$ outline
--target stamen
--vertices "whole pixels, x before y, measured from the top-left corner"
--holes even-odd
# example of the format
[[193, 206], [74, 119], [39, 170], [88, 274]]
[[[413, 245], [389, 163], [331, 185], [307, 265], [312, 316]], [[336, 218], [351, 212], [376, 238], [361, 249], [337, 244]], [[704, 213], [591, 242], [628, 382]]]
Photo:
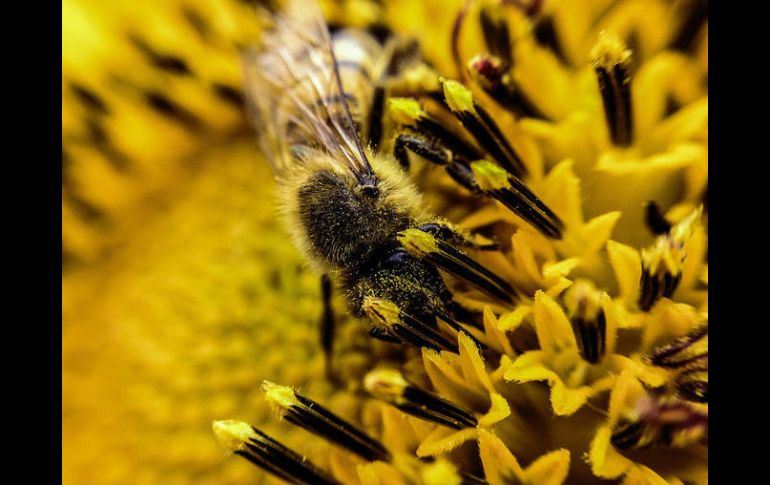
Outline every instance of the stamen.
[[222, 420], [212, 422], [212, 429], [219, 440], [230, 452], [240, 455], [252, 463], [288, 482], [296, 484], [311, 483], [317, 483], [323, 485], [336, 485], [340, 483], [315, 465], [290, 449], [244, 422], [232, 420]]
[[682, 447], [694, 443], [706, 441], [708, 432], [708, 413], [701, 408], [681, 400], [647, 395], [639, 400], [634, 411], [635, 418], [626, 418], [620, 421], [612, 434], [611, 441], [616, 448], [625, 450], [634, 449], [642, 449], [654, 446], [675, 447]]
[[648, 201], [645, 207], [645, 214], [646, 216], [645, 221], [649, 229], [656, 235], [660, 235], [668, 233], [671, 229], [672, 225], [664, 216], [660, 208], [655, 201]]
[[432, 235], [418, 229], [408, 229], [398, 233], [397, 238], [407, 252], [416, 257], [425, 259], [451, 274], [472, 284], [494, 297], [511, 303], [516, 295], [511, 286], [497, 275], [446, 242], [437, 239]]
[[507, 140], [493, 119], [473, 98], [471, 91], [457, 81], [443, 79], [442, 84], [446, 105], [460, 122], [477, 141], [483, 149], [487, 151], [498, 163], [510, 173], [517, 177], [523, 177], [526, 173], [526, 169], [520, 157]]
[[698, 365], [700, 366], [708, 362], [708, 325], [705, 324], [684, 337], [680, 338], [674, 342], [654, 349], [650, 356], [648, 357], [648, 361], [653, 365], [670, 369], [677, 369], [687, 366]]
[[479, 19], [484, 39], [487, 47], [492, 54], [502, 60], [506, 69], [513, 67], [512, 47], [510, 37], [510, 32], [507, 23], [500, 13], [498, 6], [487, 5], [481, 8], [479, 15]]
[[659, 236], [656, 241], [651, 247], [642, 249], [641, 254], [642, 271], [640, 296], [638, 303], [641, 310], [647, 311], [662, 297], [672, 297], [682, 277], [683, 264], [686, 257], [684, 249], [685, 243], [691, 234], [702, 213], [701, 206], [683, 220], [671, 228], [668, 234]]
[[503, 170], [493, 163], [483, 160], [471, 163], [471, 168], [475, 177], [475, 181], [481, 191], [499, 201], [513, 212], [521, 217], [548, 237], [561, 240], [564, 225], [560, 218], [527, 187], [522, 181]]
[[601, 304], [601, 294], [590, 280], [581, 279], [575, 282], [567, 291], [564, 296], [565, 305], [583, 358], [588, 362], [594, 364], [598, 363], [605, 354], [606, 338], [606, 319]]
[[439, 333], [432, 325], [404, 312], [394, 303], [390, 301], [370, 296], [365, 298], [362, 308], [374, 323], [384, 329], [386, 334], [397, 338], [406, 343], [419, 347], [426, 347], [437, 351], [448, 350], [455, 353], [459, 351], [457, 344], [449, 340]]
[[473, 0], [466, 0], [466, 1], [461, 9], [457, 14], [453, 23], [451, 34], [451, 48], [452, 58], [459, 76], [464, 79], [465, 75], [462, 63], [460, 49], [460, 36], [462, 27], [469, 8]]
[[373, 396], [390, 404], [404, 412], [416, 417], [458, 430], [477, 426], [477, 419], [468, 411], [432, 392], [421, 389], [408, 382], [396, 369], [382, 369], [370, 372], [364, 379], [364, 386]]
[[542, 15], [536, 22], [534, 29], [534, 35], [537, 43], [549, 49], [565, 64], [569, 64], [568, 60], [561, 42], [557, 33], [553, 16], [549, 15]]
[[546, 119], [547, 118], [526, 95], [518, 84], [513, 78], [510, 71], [498, 57], [484, 54], [475, 57], [470, 61], [468, 66], [471, 78], [493, 99], [505, 109], [519, 117]]
[[417, 131], [439, 140], [443, 146], [452, 151], [455, 155], [468, 160], [483, 158], [483, 153], [462, 140], [462, 138], [453, 133], [428, 114], [416, 100], [409, 98], [390, 98], [388, 102], [391, 117], [398, 123], [411, 127]]
[[694, 42], [697, 38], [700, 31], [708, 19], [708, 0], [687, 0], [681, 3], [677, 13], [681, 20], [678, 28], [670, 43], [672, 49], [688, 52], [692, 50]]
[[690, 401], [701, 403], [708, 403], [708, 369], [701, 367], [686, 370], [677, 376], [675, 380], [676, 393], [679, 398]]
[[380, 327], [371, 327], [369, 330], [370, 337], [389, 343], [404, 344], [405, 342], [399, 338], [389, 333], [388, 334], [388, 330]]
[[262, 387], [266, 399], [283, 418], [290, 422], [343, 447], [369, 461], [381, 460], [389, 461], [391, 456], [387, 449], [379, 442], [368, 436], [346, 421], [340, 418], [316, 402], [297, 393], [291, 388], [264, 381]]
[[466, 334], [466, 336], [472, 340], [481, 350], [485, 350], [488, 348], [487, 345], [482, 342], [465, 330], [460, 323], [447, 313], [436, 310], [436, 316], [439, 318], [454, 330], [459, 333], [461, 332]]
[[631, 145], [633, 141], [633, 133], [630, 66], [631, 62], [631, 53], [616, 34], [606, 31], [602, 31], [597, 42], [591, 53], [593, 67], [596, 73], [604, 106], [605, 116], [609, 131], [611, 140], [614, 145], [624, 147]]
[[395, 140], [393, 152], [396, 159], [404, 170], [408, 170], [410, 163], [408, 153], [410, 151], [437, 165], [445, 166], [451, 163], [451, 153], [447, 150], [419, 136], [406, 133], [402, 133], [397, 136]]

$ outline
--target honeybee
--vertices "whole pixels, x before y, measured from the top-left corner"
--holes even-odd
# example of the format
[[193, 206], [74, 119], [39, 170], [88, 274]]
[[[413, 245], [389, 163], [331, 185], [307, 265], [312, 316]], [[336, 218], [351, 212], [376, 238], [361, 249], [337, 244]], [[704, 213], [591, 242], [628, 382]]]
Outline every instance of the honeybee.
[[[244, 53], [245, 86], [251, 117], [258, 131], [260, 144], [277, 178], [282, 213], [289, 223], [294, 242], [317, 272], [335, 280], [344, 291], [350, 312], [357, 317], [368, 316], [374, 324], [370, 332], [374, 337], [441, 350], [457, 351], [456, 338], [449, 338], [439, 325], [441, 321], [456, 331], [463, 330], [462, 324], [473, 324], [467, 311], [455, 301], [439, 269], [473, 284], [498, 299], [512, 302], [516, 294], [509, 284], [467, 255], [462, 249], [480, 248], [468, 234], [431, 213], [395, 156], [375, 149], [382, 129], [377, 118], [382, 115], [382, 82], [405, 66], [420, 62], [413, 44], [393, 38], [383, 43], [363, 30], [340, 30], [331, 35], [316, 3], [290, 1], [281, 14], [274, 17], [274, 28], [265, 34], [262, 45]], [[331, 344], [331, 318], [327, 315], [322, 341], [328, 358]]]

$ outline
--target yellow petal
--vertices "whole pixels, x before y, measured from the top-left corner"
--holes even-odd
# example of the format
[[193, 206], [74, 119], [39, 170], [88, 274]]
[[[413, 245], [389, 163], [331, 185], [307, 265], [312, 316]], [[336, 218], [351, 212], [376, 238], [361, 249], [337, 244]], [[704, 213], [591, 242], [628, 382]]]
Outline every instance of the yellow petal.
[[659, 475], [649, 468], [643, 465], [635, 465], [629, 469], [621, 485], [668, 485], [668, 482]]
[[606, 327], [605, 330], [605, 357], [614, 353], [617, 340], [618, 318], [616, 307], [614, 303], [607, 293], [603, 293], [601, 297], [601, 302], [602, 310], [605, 316]]
[[646, 394], [644, 389], [632, 370], [624, 370], [618, 378], [612, 391], [608, 411], [609, 416], [608, 423], [610, 427], [614, 426], [622, 416], [624, 411], [630, 408], [634, 408], [637, 402]]
[[520, 304], [513, 310], [515, 311], [503, 314], [498, 322], [498, 329], [504, 332], [515, 330], [532, 311], [532, 307], [525, 304]]
[[617, 452], [610, 442], [612, 431], [611, 426], [602, 426], [597, 432], [591, 443], [589, 451], [588, 458], [593, 474], [601, 478], [612, 479], [621, 476], [632, 465], [632, 461]]
[[406, 481], [402, 477], [398, 470], [393, 465], [378, 461], [358, 466], [357, 471], [360, 483], [370, 485], [406, 485]]
[[507, 400], [499, 394], [495, 393], [490, 394], [491, 404], [490, 409], [486, 414], [479, 418], [478, 422], [479, 426], [488, 427], [508, 417], [511, 413]]
[[639, 295], [639, 287], [641, 276], [641, 261], [639, 252], [629, 246], [610, 240], [608, 240], [606, 245], [610, 263], [613, 269], [620, 293], [620, 295], [628, 308], [635, 308]]
[[572, 414], [585, 404], [588, 398], [593, 393], [591, 387], [586, 386], [582, 386], [578, 388], [569, 388], [559, 379], [553, 383], [551, 394], [551, 401], [554, 413], [559, 416], [567, 416]]
[[539, 282], [542, 278], [539, 266], [536, 260], [534, 250], [535, 246], [532, 243], [538, 236], [526, 231], [517, 231], [512, 237], [512, 251], [515, 267], [527, 278], [532, 281]]
[[579, 263], [579, 258], [568, 258], [555, 263], [548, 262], [544, 264], [542, 273], [544, 278], [549, 279], [553, 279], [568, 275]]
[[573, 281], [569, 279], [565, 278], [559, 278], [556, 283], [555, 283], [548, 288], [545, 293], [549, 296], [553, 298], [557, 298], [561, 293], [572, 285]]
[[483, 314], [483, 323], [485, 333], [489, 340], [488, 344], [504, 355], [514, 356], [515, 352], [512, 347], [508, 338], [503, 331], [499, 330], [499, 322], [495, 315], [489, 307], [490, 306], [485, 306]]
[[491, 393], [495, 391], [485, 367], [483, 359], [480, 354], [480, 350], [467, 334], [460, 332], [458, 337], [460, 360], [466, 384], [475, 383], [478, 387], [479, 383], [487, 391]]
[[506, 485], [510, 484], [513, 478], [521, 479], [524, 475], [524, 471], [519, 464], [515, 457], [501, 440], [496, 435], [489, 431], [480, 429], [478, 433], [478, 440], [480, 456], [484, 470], [486, 479], [491, 485]]
[[582, 230], [584, 236], [585, 252], [589, 252], [596, 251], [602, 248], [610, 237], [615, 226], [621, 215], [620, 210], [603, 214], [593, 218], [587, 222]]
[[649, 351], [652, 347], [668, 342], [684, 335], [702, 323], [703, 318], [695, 308], [687, 304], [674, 302], [668, 299], [664, 298], [657, 302], [644, 320], [645, 329], [642, 340], [642, 351]]
[[455, 467], [452, 463], [444, 459], [440, 459], [431, 464], [428, 464], [423, 467], [421, 475], [422, 481], [425, 485], [461, 485], [462, 480]]
[[567, 318], [559, 304], [543, 292], [539, 290], [535, 296], [534, 315], [535, 313], [535, 325], [538, 338], [541, 349], [547, 352], [555, 352], [567, 348], [577, 348], [576, 340], [571, 326]]
[[410, 432], [410, 428], [406, 419], [406, 415], [397, 409], [389, 405], [377, 402], [381, 408], [382, 430], [382, 440], [390, 449], [403, 451], [412, 449], [418, 441], [414, 433]]
[[474, 439], [477, 435], [477, 430], [474, 428], [467, 428], [459, 431], [441, 426], [438, 426], [421, 444], [416, 451], [416, 456], [421, 457], [434, 456], [446, 453], [456, 448], [465, 442]]
[[331, 447], [329, 451], [329, 463], [331, 471], [334, 477], [344, 483], [348, 483], [353, 484], [358, 483], [359, 476], [357, 472], [357, 465], [361, 463], [360, 459], [349, 453], [343, 452], [338, 449]]
[[558, 449], [540, 457], [527, 467], [525, 474], [528, 481], [534, 485], [559, 485], [563, 484], [567, 477], [569, 471], [570, 461], [570, 452], [565, 449]]
[[436, 387], [439, 392], [448, 396], [454, 395], [457, 391], [464, 392], [464, 380], [456, 370], [436, 351], [425, 348], [423, 347], [422, 352], [423, 361], [426, 371], [431, 379], [432, 384]]
[[570, 160], [564, 160], [558, 164], [550, 171], [538, 193], [541, 198], [564, 222], [567, 227], [577, 227], [583, 224], [582, 205], [580, 194], [580, 181], [572, 169], [574, 162]]
[[536, 381], [558, 379], [558, 375], [552, 370], [543, 364], [547, 354], [543, 351], [529, 351], [516, 358], [511, 366], [505, 374], [504, 378], [509, 381], [515, 381], [521, 383]]
[[682, 270], [682, 278], [680, 282], [679, 288], [684, 290], [691, 288], [695, 285], [700, 276], [705, 259], [707, 248], [707, 243], [705, 229], [701, 226], [697, 226], [685, 244], [686, 258]]

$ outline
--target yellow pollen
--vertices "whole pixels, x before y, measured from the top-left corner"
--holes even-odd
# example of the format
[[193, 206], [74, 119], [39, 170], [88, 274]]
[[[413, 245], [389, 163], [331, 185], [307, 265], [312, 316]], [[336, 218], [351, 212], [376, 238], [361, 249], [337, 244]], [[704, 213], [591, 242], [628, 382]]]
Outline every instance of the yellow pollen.
[[471, 91], [457, 81], [444, 79], [442, 81], [443, 91], [447, 102], [450, 108], [454, 112], [476, 112], [473, 103], [473, 97]]
[[471, 163], [471, 168], [476, 178], [477, 183], [482, 190], [487, 191], [506, 189], [510, 189], [510, 184], [508, 180], [508, 173], [503, 169], [497, 165], [487, 160], [480, 160], [475, 162]]
[[408, 252], [414, 256], [421, 257], [425, 255], [439, 251], [435, 238], [431, 235], [418, 229], [408, 229], [398, 233], [397, 238], [402, 245]]
[[610, 68], [617, 65], [630, 63], [632, 53], [615, 32], [605, 30], [600, 32], [598, 41], [591, 50], [591, 59], [594, 67]]

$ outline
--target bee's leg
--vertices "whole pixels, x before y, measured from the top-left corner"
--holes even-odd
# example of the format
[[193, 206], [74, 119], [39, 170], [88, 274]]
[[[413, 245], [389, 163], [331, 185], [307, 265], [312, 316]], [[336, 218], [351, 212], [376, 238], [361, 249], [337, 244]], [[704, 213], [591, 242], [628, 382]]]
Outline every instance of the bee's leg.
[[376, 326], [370, 331], [370, 335], [376, 338], [392, 342], [398, 341], [404, 344], [409, 344], [419, 348], [426, 347], [437, 351], [446, 350], [457, 353], [459, 348], [456, 343], [439, 332], [433, 316], [433, 321], [410, 313], [404, 305], [400, 305], [389, 299], [376, 296], [368, 296], [363, 299], [362, 309]]
[[500, 246], [496, 243], [484, 244], [480, 244], [473, 240], [470, 236], [465, 234], [447, 222], [441, 223], [436, 222], [434, 223], [429, 223], [418, 226], [419, 229], [432, 235], [437, 238], [455, 246], [485, 251], [498, 250]]
[[325, 356], [325, 372], [328, 379], [333, 376], [332, 360], [333, 354], [333, 346], [335, 330], [335, 318], [332, 303], [332, 283], [330, 277], [325, 274], [321, 276], [322, 310], [320, 330], [320, 336], [321, 346]]
[[[438, 350], [458, 351], [456, 335], [449, 335], [448, 331], [470, 333], [462, 326], [468, 322], [461, 320], [454, 310], [453, 297], [438, 270], [429, 262], [411, 255], [401, 248], [389, 252], [369, 267], [349, 276], [347, 289], [348, 303], [353, 314], [357, 316], [368, 316], [375, 326], [370, 332], [370, 336], [382, 340]], [[482, 348], [486, 347], [480, 342], [476, 342]]]
[[394, 145], [394, 155], [402, 167], [409, 168], [408, 150], [432, 163], [443, 166], [447, 172], [458, 184], [479, 195], [497, 200], [514, 213], [538, 229], [542, 234], [554, 239], [561, 239], [564, 225], [560, 218], [531, 191], [521, 180], [498, 165], [484, 159], [484, 155], [477, 152], [471, 147], [449, 135], [444, 128], [430, 120], [421, 120], [417, 126], [430, 131], [431, 135], [426, 135], [415, 130], [397, 136]]
[[450, 164], [452, 160], [452, 153], [447, 149], [442, 147], [437, 143], [418, 134], [412, 133], [402, 133], [396, 137], [394, 145], [394, 156], [401, 166], [405, 171], [409, 169], [410, 165], [408, 153], [410, 151], [422, 157], [432, 163], [443, 166]]
[[410, 255], [422, 259], [475, 286], [493, 297], [508, 302], [513, 302], [517, 297], [516, 292], [505, 280], [452, 245], [428, 232], [416, 228], [402, 231], [398, 233], [397, 238], [401, 245]]

